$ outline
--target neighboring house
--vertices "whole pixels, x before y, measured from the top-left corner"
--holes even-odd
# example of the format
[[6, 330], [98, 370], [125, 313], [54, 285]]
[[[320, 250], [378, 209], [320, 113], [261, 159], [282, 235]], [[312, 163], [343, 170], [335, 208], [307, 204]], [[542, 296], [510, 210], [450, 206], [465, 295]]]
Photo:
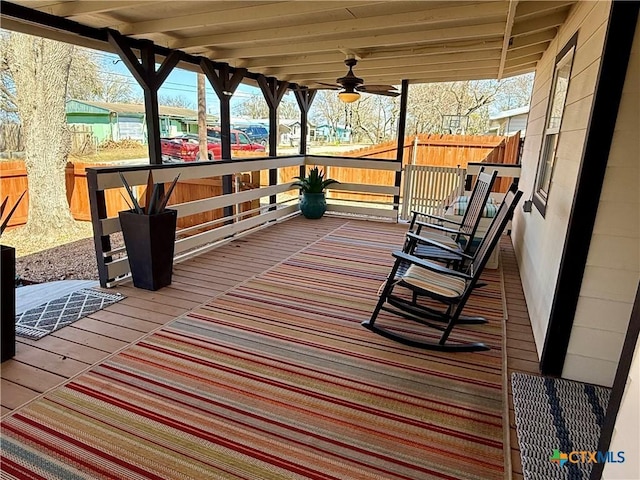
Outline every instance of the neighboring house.
[[[108, 140], [118, 141], [126, 139], [138, 140], [146, 143], [145, 108], [144, 104], [113, 103], [78, 100], [73, 99], [66, 102], [67, 124], [84, 125], [90, 127], [98, 144]], [[197, 133], [197, 112], [189, 109], [159, 105], [161, 136], [173, 136], [179, 133]], [[207, 122], [213, 125], [216, 117], [208, 116]]]
[[[279, 123], [280, 133], [280, 144], [287, 145], [295, 145], [299, 144], [301, 127], [300, 119], [281, 119]], [[315, 142], [317, 139], [317, 127], [309, 122], [308, 124], [307, 135], [308, 142]]]
[[527, 122], [529, 111], [529, 106], [525, 106], [503, 111], [489, 117], [490, 121], [490, 125], [488, 133], [495, 135], [511, 136], [520, 130], [522, 139], [525, 137]]
[[334, 126], [327, 124], [323, 124], [316, 127], [316, 141], [323, 142], [330, 142], [349, 143], [352, 138], [352, 133], [351, 128], [341, 125]]

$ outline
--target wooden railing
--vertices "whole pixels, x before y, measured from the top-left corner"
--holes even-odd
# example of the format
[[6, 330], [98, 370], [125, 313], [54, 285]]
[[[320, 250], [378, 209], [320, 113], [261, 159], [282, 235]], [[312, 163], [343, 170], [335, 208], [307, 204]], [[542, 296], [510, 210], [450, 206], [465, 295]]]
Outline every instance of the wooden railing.
[[[301, 156], [278, 157], [152, 166], [134, 166], [102, 167], [86, 169], [100, 283], [105, 287], [112, 286], [127, 279], [130, 271], [125, 248], [111, 248], [111, 236], [121, 231], [118, 217], [107, 215], [106, 199], [109, 192], [122, 188], [120, 173], [124, 175], [129, 184], [137, 188], [145, 188], [148, 172], [153, 171], [154, 182], [170, 182], [179, 173], [181, 182], [239, 174], [246, 171], [259, 172], [266, 170], [296, 167], [298, 172], [302, 166], [315, 165], [396, 172], [400, 170], [400, 166], [396, 161], [360, 159], [343, 157]], [[260, 201], [260, 206], [246, 212], [237, 212], [211, 220], [204, 219], [190, 226], [177, 229], [174, 261], [180, 261], [210, 249], [234, 236], [239, 235], [298, 213], [298, 201], [291, 181], [284, 181], [277, 184], [170, 205], [177, 210], [179, 219], [189, 216], [205, 215], [209, 212], [222, 209], [246, 202]], [[328, 211], [374, 216], [395, 220], [397, 216], [396, 205], [392, 202], [363, 205], [354, 201], [337, 201], [328, 199]], [[399, 196], [399, 188], [392, 185], [384, 186], [359, 183], [344, 183], [332, 186], [332, 190], [373, 195]], [[271, 203], [269, 199], [291, 190], [295, 194], [287, 199]]]
[[459, 168], [422, 165], [407, 165], [404, 170], [403, 193], [403, 199], [400, 217], [404, 220], [410, 220], [412, 209], [428, 214], [442, 216], [447, 205], [456, 197], [463, 194], [466, 174], [465, 169]]
[[411, 219], [412, 211], [415, 210], [429, 214], [443, 216], [447, 207], [455, 198], [470, 191], [480, 168], [484, 167], [486, 171], [491, 172], [496, 170], [498, 174], [491, 195], [496, 201], [501, 201], [513, 181], [519, 181], [521, 165], [509, 165], [500, 163], [470, 162], [466, 169], [418, 165], [407, 165], [404, 169], [403, 191], [402, 204], [400, 212], [400, 219], [407, 221]]

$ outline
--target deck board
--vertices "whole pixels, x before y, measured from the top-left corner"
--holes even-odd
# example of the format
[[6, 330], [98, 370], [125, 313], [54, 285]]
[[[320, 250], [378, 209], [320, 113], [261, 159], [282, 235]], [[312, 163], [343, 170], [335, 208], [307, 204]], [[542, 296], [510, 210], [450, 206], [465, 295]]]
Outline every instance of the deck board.
[[41, 393], [61, 383], [65, 380], [64, 376], [46, 371], [22, 362], [15, 362], [5, 366], [3, 363], [2, 374], [3, 379]]
[[519, 447], [517, 438], [510, 379], [512, 373], [517, 371], [535, 375], [539, 374], [539, 363], [532, 330], [514, 251], [511, 242], [504, 238], [501, 244], [501, 259], [505, 284], [505, 295], [507, 314], [506, 332], [507, 358], [508, 396], [511, 474], [512, 480], [519, 480], [523, 478]]
[[38, 348], [34, 346], [22, 343], [18, 343], [16, 347], [17, 353], [20, 357], [22, 363], [66, 377], [70, 377], [75, 375], [87, 368], [90, 364], [86, 362], [79, 361], [62, 354], [54, 353]]
[[[21, 344], [31, 345], [49, 352], [60, 355], [90, 364], [100, 361], [108, 354], [103, 351], [95, 348], [77, 343], [63, 338], [57, 337], [52, 334], [37, 341], [29, 339], [17, 338], [17, 351]], [[8, 362], [21, 361], [21, 357], [17, 354], [14, 359]]]

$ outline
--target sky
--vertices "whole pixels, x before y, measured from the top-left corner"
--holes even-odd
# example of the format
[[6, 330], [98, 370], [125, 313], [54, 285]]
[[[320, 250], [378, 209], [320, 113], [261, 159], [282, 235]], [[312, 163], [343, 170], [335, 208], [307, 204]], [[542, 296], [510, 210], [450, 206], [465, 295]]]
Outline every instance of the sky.
[[[173, 97], [184, 96], [192, 105], [193, 109], [197, 109], [197, 76], [195, 72], [188, 71], [178, 68], [174, 68], [161, 87], [158, 92], [159, 96], [168, 96]], [[116, 54], [93, 51], [99, 58], [102, 64], [102, 71], [107, 74], [111, 73], [116, 79], [125, 81], [132, 85], [135, 93], [142, 95], [142, 89], [124, 64]], [[235, 103], [253, 95], [262, 95], [259, 89], [248, 85], [240, 84], [233, 97], [231, 103], [232, 110]], [[218, 98], [207, 80], [205, 83], [206, 92], [207, 108], [208, 113], [215, 114], [219, 114], [219, 105]]]

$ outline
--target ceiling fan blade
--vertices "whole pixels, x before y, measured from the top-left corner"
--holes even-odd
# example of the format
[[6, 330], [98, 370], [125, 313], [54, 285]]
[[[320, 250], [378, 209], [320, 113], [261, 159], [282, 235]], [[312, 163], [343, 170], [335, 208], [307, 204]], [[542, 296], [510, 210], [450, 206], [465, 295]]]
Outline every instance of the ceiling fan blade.
[[310, 89], [319, 90], [337, 90], [342, 89], [342, 86], [335, 84], [326, 83], [322, 82], [315, 82], [309, 86]]
[[361, 92], [373, 94], [384, 95], [394, 97], [399, 96], [400, 92], [397, 91], [394, 86], [388, 85], [362, 85], [355, 88]]

